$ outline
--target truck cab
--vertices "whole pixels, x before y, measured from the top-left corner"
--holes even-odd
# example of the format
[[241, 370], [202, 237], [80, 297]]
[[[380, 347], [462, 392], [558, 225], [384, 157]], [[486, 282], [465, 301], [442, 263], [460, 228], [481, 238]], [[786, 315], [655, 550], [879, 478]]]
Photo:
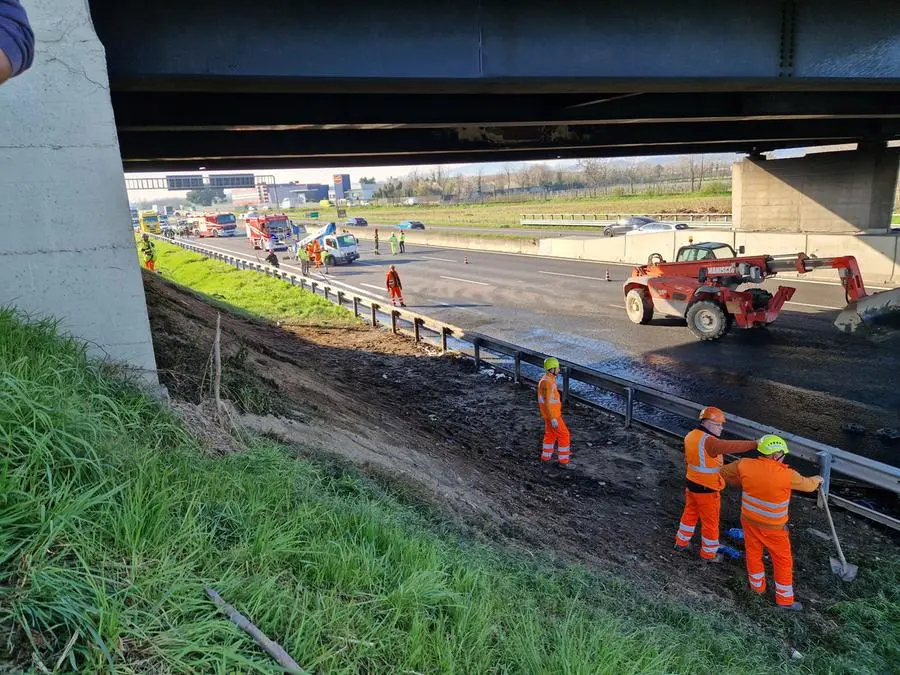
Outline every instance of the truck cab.
[[160, 234], [161, 232], [160, 221], [158, 213], [154, 210], [142, 210], [138, 212], [138, 222], [139, 228], [142, 233]]
[[354, 235], [350, 234], [335, 234], [326, 235], [322, 238], [323, 254], [329, 264], [349, 264], [359, 258], [358, 242]]
[[702, 243], [692, 244], [679, 248], [675, 262], [688, 262], [711, 259], [719, 259], [734, 258], [738, 256], [733, 248], [726, 243], [718, 242], [706, 242]]

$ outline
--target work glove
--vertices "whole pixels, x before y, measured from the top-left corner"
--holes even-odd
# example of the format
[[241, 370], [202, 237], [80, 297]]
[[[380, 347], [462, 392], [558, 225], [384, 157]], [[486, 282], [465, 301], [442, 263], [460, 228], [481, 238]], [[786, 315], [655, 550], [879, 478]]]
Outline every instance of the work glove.
[[554, 419], [556, 418], [552, 419], [551, 419], [550, 423], [552, 428], [557, 429], [559, 425], [559, 423], [558, 419]]
[[817, 488], [821, 488], [824, 482], [824, 478], [822, 476], [818, 475], [813, 477], [817, 482]]

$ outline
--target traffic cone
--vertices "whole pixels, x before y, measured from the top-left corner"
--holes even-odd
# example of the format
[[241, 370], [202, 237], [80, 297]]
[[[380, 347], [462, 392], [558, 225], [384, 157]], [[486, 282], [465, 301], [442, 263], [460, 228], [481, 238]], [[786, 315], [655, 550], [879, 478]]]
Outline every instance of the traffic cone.
[[464, 264], [469, 264], [468, 261], [468, 260], [467, 256], [464, 256]]
[[606, 282], [610, 282], [611, 281], [610, 274], [608, 269], [606, 269], [605, 274], [605, 280]]

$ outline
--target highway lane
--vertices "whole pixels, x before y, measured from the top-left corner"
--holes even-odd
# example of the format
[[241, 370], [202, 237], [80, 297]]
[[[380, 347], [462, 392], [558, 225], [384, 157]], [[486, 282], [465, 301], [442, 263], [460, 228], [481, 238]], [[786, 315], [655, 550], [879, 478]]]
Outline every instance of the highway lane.
[[[507, 340], [666, 390], [693, 400], [711, 402], [741, 415], [895, 463], [897, 451], [875, 440], [872, 432], [883, 426], [900, 427], [900, 360], [895, 343], [872, 344], [838, 334], [830, 324], [844, 300], [841, 286], [782, 279], [779, 283], [799, 289], [783, 314], [768, 330], [734, 331], [718, 343], [697, 342], [681, 320], [660, 318], [645, 326], [633, 325], [625, 316], [621, 284], [631, 272], [628, 266], [408, 245], [406, 255], [374, 255], [368, 249], [354, 265], [332, 268], [330, 276], [369, 295], [384, 297], [384, 276], [389, 263], [398, 265], [409, 307], [441, 320]], [[251, 253], [245, 239], [206, 241], [210, 246], [243, 254]], [[849, 437], [840, 431], [841, 422], [863, 423], [871, 432], [864, 437]], [[773, 290], [779, 282], [768, 281], [766, 286]], [[612, 282], [604, 281], [608, 269]]]

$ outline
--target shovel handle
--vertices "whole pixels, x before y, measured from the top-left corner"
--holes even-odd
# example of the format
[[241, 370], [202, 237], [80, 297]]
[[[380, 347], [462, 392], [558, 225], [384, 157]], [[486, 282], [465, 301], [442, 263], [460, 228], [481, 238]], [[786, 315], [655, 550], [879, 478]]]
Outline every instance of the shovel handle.
[[820, 485], [819, 490], [819, 496], [825, 511], [829, 525], [833, 540], [835, 544], [840, 561], [846, 568], [847, 562], [842, 550], [836, 531], [828, 504], [828, 499]]

